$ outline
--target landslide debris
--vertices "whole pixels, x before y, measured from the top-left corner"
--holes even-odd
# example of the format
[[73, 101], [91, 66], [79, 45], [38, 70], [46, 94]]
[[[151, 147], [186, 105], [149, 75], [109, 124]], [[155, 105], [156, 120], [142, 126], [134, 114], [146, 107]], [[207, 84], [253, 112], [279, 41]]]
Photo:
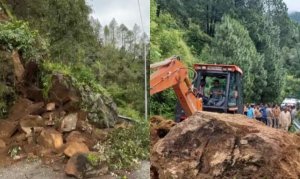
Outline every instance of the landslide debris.
[[103, 93], [94, 90], [87, 84], [83, 84], [77, 81], [73, 76], [60, 73], [56, 71], [43, 71], [49, 78], [47, 89], [42, 89], [40, 82], [39, 75], [41, 65], [33, 61], [29, 61], [25, 65], [17, 51], [8, 52], [0, 48], [0, 62], [1, 66], [5, 67], [0, 73], [0, 166], [6, 166], [20, 160], [24, 159], [29, 160], [42, 159], [43, 163], [55, 167], [69, 175], [79, 178], [86, 178], [86, 175], [94, 177], [99, 174], [103, 175], [108, 173], [108, 164], [104, 159], [100, 161], [99, 166], [93, 165], [88, 157], [94, 154], [92, 160], [105, 154], [94, 147], [99, 146], [103, 148], [108, 137], [109, 132], [111, 132], [115, 126], [116, 122], [125, 122], [118, 118], [116, 105], [110, 97]]
[[[154, 145], [151, 148], [151, 177], [163, 179], [172, 178], [274, 178], [300, 178], [300, 136], [295, 134], [290, 134], [284, 131], [268, 127], [255, 120], [250, 120], [242, 115], [222, 114], [216, 113], [202, 112], [197, 113], [171, 128], [165, 136], [157, 141], [153, 141]], [[154, 134], [158, 131], [156, 121], [163, 121], [154, 117], [151, 121], [151, 140], [157, 140]]]

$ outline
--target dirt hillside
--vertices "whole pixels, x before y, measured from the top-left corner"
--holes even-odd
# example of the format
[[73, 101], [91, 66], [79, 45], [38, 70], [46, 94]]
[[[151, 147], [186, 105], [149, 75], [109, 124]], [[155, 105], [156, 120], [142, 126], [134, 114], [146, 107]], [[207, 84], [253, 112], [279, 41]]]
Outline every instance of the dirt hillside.
[[[242, 115], [221, 114], [205, 112], [200, 112], [176, 125], [169, 125], [173, 122], [167, 122], [156, 117], [151, 119], [151, 138], [153, 143], [151, 150], [151, 162], [152, 178], [158, 178], [162, 179], [171, 178], [300, 178], [300, 136], [276, 129], [270, 128], [257, 121], [248, 119]], [[165, 135], [159, 135], [162, 131], [166, 131]]]

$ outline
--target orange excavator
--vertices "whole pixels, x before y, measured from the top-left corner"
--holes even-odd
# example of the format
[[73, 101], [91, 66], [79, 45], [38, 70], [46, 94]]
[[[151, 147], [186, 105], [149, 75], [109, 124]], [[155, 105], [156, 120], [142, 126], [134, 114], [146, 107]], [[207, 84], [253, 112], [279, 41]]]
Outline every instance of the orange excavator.
[[[154, 71], [150, 77], [150, 96], [170, 88], [173, 88], [179, 102], [176, 111], [176, 121], [182, 120], [198, 111], [206, 110], [207, 111], [233, 113], [243, 113], [242, 83], [242, 71], [238, 66], [232, 65], [206, 64], [195, 64], [193, 69], [186, 67], [181, 61], [179, 57], [172, 57], [161, 62], [150, 65], [150, 69]], [[189, 78], [189, 70], [194, 71], [194, 78], [192, 82]]]

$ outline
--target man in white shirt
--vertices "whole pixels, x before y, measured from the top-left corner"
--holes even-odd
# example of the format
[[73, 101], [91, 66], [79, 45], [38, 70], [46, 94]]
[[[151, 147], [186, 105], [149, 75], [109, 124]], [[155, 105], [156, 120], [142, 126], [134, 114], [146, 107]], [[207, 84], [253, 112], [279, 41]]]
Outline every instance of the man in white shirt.
[[283, 129], [284, 130], [288, 131], [288, 129], [291, 124], [291, 115], [286, 106], [284, 109], [285, 110], [281, 112], [279, 116], [279, 128]]

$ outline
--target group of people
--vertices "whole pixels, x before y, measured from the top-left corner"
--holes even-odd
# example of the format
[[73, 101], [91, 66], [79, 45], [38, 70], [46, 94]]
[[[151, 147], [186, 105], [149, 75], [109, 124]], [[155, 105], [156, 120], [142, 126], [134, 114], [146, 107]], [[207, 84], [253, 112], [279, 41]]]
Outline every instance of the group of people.
[[253, 104], [251, 105], [245, 105], [244, 110], [244, 114], [248, 116], [247, 117], [251, 119], [255, 119], [264, 123], [268, 126], [281, 129], [288, 131], [288, 130], [296, 116], [297, 112], [297, 110], [295, 106], [285, 106], [281, 108], [277, 105], [272, 105], [268, 104], [264, 105], [263, 104], [259, 105], [255, 105]]

